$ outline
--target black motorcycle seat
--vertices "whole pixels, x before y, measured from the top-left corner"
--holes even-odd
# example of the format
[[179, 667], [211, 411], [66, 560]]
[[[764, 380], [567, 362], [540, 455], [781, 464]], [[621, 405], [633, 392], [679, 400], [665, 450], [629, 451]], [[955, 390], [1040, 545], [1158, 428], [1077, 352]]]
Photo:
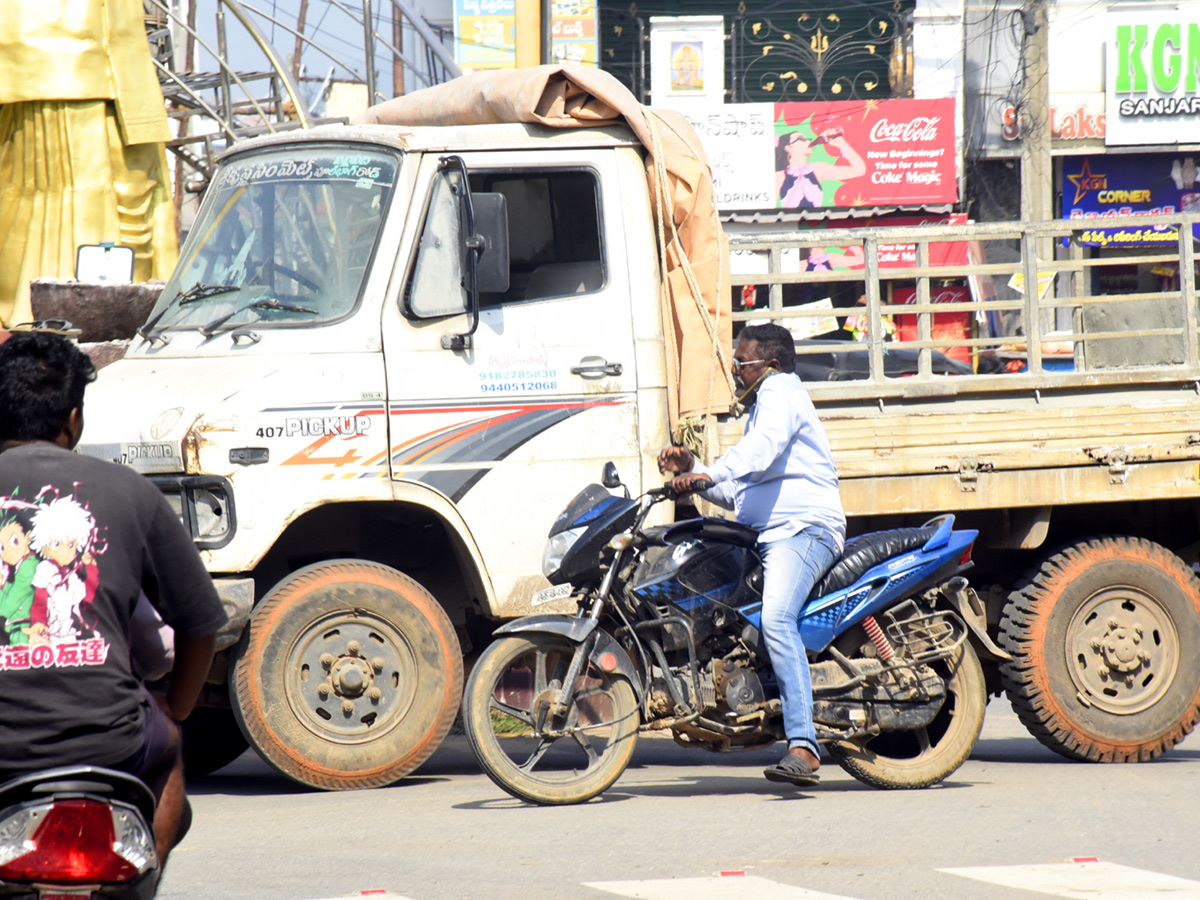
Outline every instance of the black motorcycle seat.
[[704, 539], [746, 547], [753, 547], [759, 539], [758, 531], [748, 526], [729, 520], [712, 517], [701, 517], [663, 526], [653, 526], [642, 530], [649, 543], [663, 546], [677, 544], [690, 539]]
[[921, 547], [933, 536], [937, 529], [937, 524], [919, 527], [893, 529], [857, 536], [846, 543], [842, 556], [829, 571], [815, 586], [810, 596], [816, 597], [823, 596], [853, 584], [862, 574], [874, 566], [890, 558]]

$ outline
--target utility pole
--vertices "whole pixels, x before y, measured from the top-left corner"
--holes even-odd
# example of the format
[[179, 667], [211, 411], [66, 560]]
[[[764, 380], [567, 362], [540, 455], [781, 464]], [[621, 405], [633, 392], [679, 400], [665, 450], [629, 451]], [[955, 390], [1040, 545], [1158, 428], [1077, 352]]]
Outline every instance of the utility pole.
[[292, 74], [294, 80], [298, 85], [301, 77], [302, 57], [304, 46], [304, 36], [308, 6], [308, 0], [300, 0], [296, 31], [295, 49], [292, 61]]
[[[1021, 60], [1023, 74], [1020, 121], [1022, 141], [1021, 194], [1021, 217], [1026, 224], [1049, 221], [1053, 216], [1052, 166], [1050, 140], [1048, 41], [1048, 0], [1024, 0], [1022, 11], [1024, 36]], [[1026, 257], [1024, 269], [1024, 291], [1027, 305], [1024, 326], [1031, 362], [1040, 360], [1040, 334], [1055, 327], [1054, 310], [1046, 310], [1036, 317], [1031, 314], [1038, 308], [1040, 263], [1054, 259], [1054, 242], [1049, 236], [1036, 236], [1025, 244], [1026, 254], [1031, 248], [1033, 259]], [[1046, 295], [1053, 296], [1053, 284]]]
[[399, 9], [393, 3], [393, 45], [394, 49], [393, 58], [393, 96], [398, 97], [405, 94], [405, 83], [404, 64], [400, 55], [403, 49], [403, 18]]
[[541, 0], [541, 35], [540, 39], [541, 49], [540, 60], [542, 64], [549, 64], [553, 62], [552, 44], [553, 40], [553, 7], [552, 0]]
[[1024, 221], [1045, 221], [1053, 217], [1053, 201], [1050, 132], [1047, 0], [1024, 0], [1022, 11], [1025, 38], [1022, 59], [1021, 119], [1020, 124], [1022, 144], [1021, 169], [1021, 216]]

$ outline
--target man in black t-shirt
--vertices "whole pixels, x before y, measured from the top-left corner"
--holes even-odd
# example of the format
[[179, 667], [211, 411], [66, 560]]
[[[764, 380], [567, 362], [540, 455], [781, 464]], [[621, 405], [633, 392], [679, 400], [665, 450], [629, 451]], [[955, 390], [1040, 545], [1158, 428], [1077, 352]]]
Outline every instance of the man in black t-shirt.
[[[187, 828], [179, 722], [191, 712], [212, 662], [215, 634], [227, 618], [189, 536], [161, 493], [145, 478], [122, 466], [73, 454], [83, 428], [83, 394], [96, 373], [88, 357], [59, 336], [35, 332], [14, 334], [0, 345], [0, 568], [0, 609], [16, 617], [0, 633], [0, 778], [62, 765], [91, 764], [121, 769], [144, 779], [158, 799], [154, 833], [162, 860]], [[154, 701], [131, 671], [130, 620], [143, 588], [165, 622], [175, 629], [175, 661], [167, 696]]]

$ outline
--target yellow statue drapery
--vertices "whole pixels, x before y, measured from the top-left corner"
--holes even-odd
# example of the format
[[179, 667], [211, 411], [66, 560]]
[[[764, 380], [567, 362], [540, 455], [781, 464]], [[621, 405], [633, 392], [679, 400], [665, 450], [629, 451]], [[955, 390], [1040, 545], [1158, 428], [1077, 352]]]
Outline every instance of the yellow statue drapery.
[[141, 0], [10, 0], [0, 4], [0, 324], [16, 324], [30, 319], [29, 281], [38, 276], [73, 277], [78, 246], [112, 241], [135, 250], [135, 281], [167, 277], [177, 258], [177, 239], [164, 144], [170, 137], [163, 99], [145, 38]]

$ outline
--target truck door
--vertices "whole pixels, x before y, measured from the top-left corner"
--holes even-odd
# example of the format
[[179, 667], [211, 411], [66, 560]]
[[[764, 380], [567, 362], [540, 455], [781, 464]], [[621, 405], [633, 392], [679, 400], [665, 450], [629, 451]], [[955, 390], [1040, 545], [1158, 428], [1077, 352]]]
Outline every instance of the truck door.
[[415, 186], [414, 210], [425, 200], [424, 214], [411, 216], [404, 246], [412, 248], [409, 258], [398, 261], [399, 289], [383, 313], [392, 478], [433, 487], [457, 504], [480, 548], [502, 615], [526, 612], [531, 594], [546, 584], [540, 577], [541, 555], [551, 522], [576, 492], [599, 479], [604, 461], [613, 460], [633, 491], [640, 488], [633, 325], [615, 165], [610, 150], [537, 151], [538, 166], [529, 166], [530, 154], [464, 154], [472, 190], [502, 193], [507, 201], [511, 266], [508, 290], [481, 296], [479, 323], [467, 350], [444, 349], [443, 336], [463, 332], [467, 327], [458, 192], [461, 175], [431, 155], [424, 158]]

